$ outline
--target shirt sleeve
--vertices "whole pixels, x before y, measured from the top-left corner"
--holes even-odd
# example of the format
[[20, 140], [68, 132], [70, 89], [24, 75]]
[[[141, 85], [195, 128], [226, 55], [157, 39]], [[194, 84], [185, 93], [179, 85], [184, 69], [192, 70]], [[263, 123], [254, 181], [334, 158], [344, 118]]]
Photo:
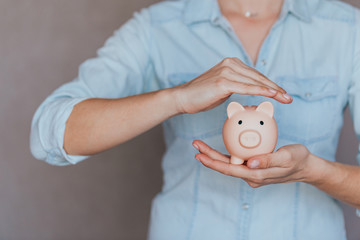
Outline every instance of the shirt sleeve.
[[[355, 132], [358, 139], [360, 140], [360, 11], [356, 9], [356, 18], [355, 33], [355, 37], [354, 44], [355, 42], [354, 55], [354, 59], [352, 79], [349, 91], [349, 107], [352, 117], [354, 125]], [[360, 165], [360, 144], [358, 148], [357, 160]], [[356, 212], [358, 217], [360, 217], [360, 211], [359, 208]]]
[[78, 77], [71, 82], [65, 84], [56, 90], [49, 96], [45, 100], [36, 111], [32, 122], [30, 138], [30, 146], [33, 156], [50, 164], [62, 166], [63, 165], [75, 164], [87, 158], [89, 156], [80, 156], [68, 155], [64, 150], [63, 145], [65, 128], [66, 122], [71, 113], [74, 106], [84, 100], [91, 98], [118, 98], [138, 94], [152, 90], [156, 90], [156, 85], [153, 80], [154, 73], [150, 57], [150, 47], [151, 43], [150, 28], [150, 15], [147, 9], [143, 9], [141, 12], [137, 13], [108, 39], [103, 47], [98, 50], [96, 58], [87, 60], [80, 66]]

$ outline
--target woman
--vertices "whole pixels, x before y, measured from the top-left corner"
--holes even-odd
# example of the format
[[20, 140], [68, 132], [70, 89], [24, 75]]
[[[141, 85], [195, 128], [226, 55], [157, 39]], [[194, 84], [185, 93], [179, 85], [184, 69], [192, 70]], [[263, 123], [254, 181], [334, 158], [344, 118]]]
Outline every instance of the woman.
[[[348, 103], [353, 114], [356, 132], [360, 135], [360, 93], [360, 12], [344, 3], [322, 0], [184, 0], [164, 2], [154, 5], [138, 13], [108, 40], [104, 47], [99, 50], [97, 58], [86, 61], [81, 67], [77, 79], [59, 88], [44, 101], [35, 114], [32, 126], [31, 147], [34, 156], [55, 165], [75, 164], [90, 155], [109, 149], [130, 139], [163, 122], [167, 150], [163, 158], [164, 180], [163, 190], [155, 198], [152, 207], [149, 239], [338, 239], [346, 239], [343, 216], [336, 199], [360, 209], [360, 168], [333, 162], [342, 122], [343, 111]], [[275, 115], [279, 128], [279, 138], [276, 152], [252, 158], [244, 166], [231, 165], [222, 141], [221, 129], [226, 117], [226, 105], [235, 100], [245, 105], [256, 105], [269, 98], [275, 104]], [[192, 160], [195, 154], [200, 162]]]

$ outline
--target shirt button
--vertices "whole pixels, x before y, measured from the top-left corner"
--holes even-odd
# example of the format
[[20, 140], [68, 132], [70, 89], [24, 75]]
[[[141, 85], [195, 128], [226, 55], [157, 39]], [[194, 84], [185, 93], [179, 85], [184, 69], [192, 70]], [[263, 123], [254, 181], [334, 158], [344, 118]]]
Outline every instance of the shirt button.
[[262, 60], [261, 61], [261, 65], [265, 66], [267, 63], [268, 62], [264, 59]]
[[305, 96], [308, 98], [312, 96], [313, 95], [309, 92], [308, 92], [304, 94], [306, 95]]
[[248, 210], [250, 206], [248, 205], [250, 204], [244, 203], [242, 206], [242, 207], [244, 210]]

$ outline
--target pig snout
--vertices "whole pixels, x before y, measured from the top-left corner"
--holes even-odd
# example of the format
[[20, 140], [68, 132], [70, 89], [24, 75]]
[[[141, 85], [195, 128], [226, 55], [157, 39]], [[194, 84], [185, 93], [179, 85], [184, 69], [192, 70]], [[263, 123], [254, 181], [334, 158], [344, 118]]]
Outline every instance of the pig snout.
[[239, 139], [240, 145], [245, 148], [255, 148], [260, 145], [261, 141], [261, 136], [257, 131], [253, 130], [248, 130], [244, 131], [240, 134]]

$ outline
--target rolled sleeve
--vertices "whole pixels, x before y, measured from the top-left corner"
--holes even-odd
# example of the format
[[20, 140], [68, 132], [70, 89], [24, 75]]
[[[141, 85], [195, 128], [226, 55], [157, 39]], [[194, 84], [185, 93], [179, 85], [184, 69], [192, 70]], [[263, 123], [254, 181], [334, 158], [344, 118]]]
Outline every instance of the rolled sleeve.
[[[349, 106], [350, 110], [353, 120], [355, 132], [360, 141], [360, 11], [356, 9], [356, 22], [355, 37], [354, 44], [355, 42], [354, 53], [354, 65], [351, 85], [349, 91]], [[358, 163], [360, 164], [360, 145], [359, 143], [357, 158]], [[356, 211], [356, 215], [360, 218], [360, 211], [358, 208]]]
[[45, 104], [38, 110], [33, 122], [31, 133], [31, 150], [34, 157], [41, 160], [44, 160], [50, 164], [62, 166], [62, 165], [75, 164], [87, 158], [87, 156], [78, 156], [68, 155], [63, 148], [63, 144], [66, 121], [70, 115], [73, 108], [76, 104], [86, 99], [87, 98], [61, 98], [46, 104]]
[[65, 84], [56, 90], [49, 96], [45, 100], [38, 108], [33, 118], [30, 137], [30, 146], [33, 156], [50, 164], [61, 166], [75, 164], [87, 158], [89, 156], [76, 156], [67, 154], [63, 147], [64, 136], [66, 123], [75, 105], [89, 98], [118, 98], [138, 94], [152, 90], [157, 90], [153, 82], [154, 76], [150, 53], [150, 16], [147, 9], [143, 9], [141, 12], [137, 13], [108, 39], [103, 47], [99, 50], [96, 58], [87, 60], [80, 66], [78, 77], [71, 82]]

